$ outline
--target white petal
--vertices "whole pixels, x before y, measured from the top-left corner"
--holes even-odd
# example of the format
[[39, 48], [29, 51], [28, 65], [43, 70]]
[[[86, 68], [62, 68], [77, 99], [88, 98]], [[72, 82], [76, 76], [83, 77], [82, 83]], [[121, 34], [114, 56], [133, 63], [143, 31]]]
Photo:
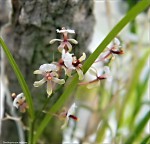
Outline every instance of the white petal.
[[73, 115], [75, 112], [75, 110], [77, 107], [75, 103], [73, 103], [69, 109], [67, 113], [67, 118], [69, 115]]
[[24, 93], [21, 93], [17, 95], [16, 98], [24, 97]]
[[63, 41], [60, 39], [53, 39], [48, 43], [52, 44], [57, 41]]
[[88, 89], [90, 89], [100, 86], [100, 80], [98, 80], [92, 83], [89, 83], [87, 86]]
[[72, 69], [67, 69], [66, 68], [65, 73], [68, 77], [72, 77], [71, 72], [72, 74]]
[[42, 74], [42, 71], [40, 70], [36, 70], [32, 73], [35, 74]]
[[65, 30], [69, 33], [75, 33], [75, 31], [70, 29]]
[[98, 72], [97, 71], [94, 67], [92, 67], [89, 69], [89, 73], [94, 76], [97, 76]]
[[69, 61], [65, 60], [64, 63], [65, 66], [69, 69], [74, 69], [76, 68], [72, 65], [72, 61], [67, 60]]
[[13, 107], [14, 105], [17, 109], [19, 106], [19, 101], [25, 101], [25, 97], [23, 93], [21, 93], [17, 95], [13, 102]]
[[66, 39], [69, 41], [75, 44], [79, 44], [77, 43], [79, 42], [74, 39]]
[[81, 57], [79, 59], [80, 62], [84, 61], [86, 58], [86, 54], [84, 52]]
[[38, 87], [45, 83], [46, 81], [44, 77], [43, 79], [39, 81], [35, 81], [33, 85], [35, 86], [33, 87]]
[[114, 45], [114, 43], [112, 41], [111, 43], [107, 45], [107, 48], [110, 50]]
[[39, 70], [41, 70], [43, 72], [56, 71], [58, 70], [58, 66], [57, 66], [54, 64], [44, 64], [40, 66]]
[[104, 69], [103, 67], [105, 74], [110, 74], [110, 68], [108, 66], [104, 66]]
[[20, 98], [23, 102], [25, 99], [24, 93], [21, 93], [17, 95], [15, 99], [20, 100]]
[[57, 29], [57, 31], [56, 29], [57, 33], [66, 33], [64, 32], [71, 33], [75, 33], [75, 31], [74, 30], [66, 29], [68, 30], [64, 29], [61, 30]]
[[19, 108], [20, 104], [19, 105], [20, 101], [22, 104], [25, 100], [26, 99], [23, 93], [21, 93], [17, 95], [13, 102], [13, 106], [16, 106], [14, 107]]
[[69, 119], [66, 118], [64, 123], [61, 127], [61, 129], [63, 129], [67, 126]]
[[19, 107], [19, 103], [17, 103], [18, 101], [19, 100], [15, 98], [13, 102], [13, 106], [17, 108]]
[[70, 53], [71, 50], [72, 52], [72, 45], [68, 42], [66, 42], [67, 47]]
[[63, 50], [62, 55], [62, 60], [64, 61], [64, 65], [68, 68], [70, 69], [74, 69], [73, 65], [72, 64], [73, 61], [72, 54], [71, 55], [68, 51], [66, 54]]
[[114, 39], [114, 44], [118, 46], [120, 45], [120, 40], [117, 38]]
[[63, 41], [58, 47], [58, 51], [62, 53], [63, 50], [65, 46], [65, 43]]
[[106, 47], [110, 49], [114, 47], [114, 46], [117, 47], [121, 44], [120, 43], [119, 39], [115, 38], [114, 39], [114, 40]]
[[48, 98], [52, 93], [52, 85], [51, 81], [47, 81], [47, 90]]
[[101, 53], [100, 55], [100, 59], [105, 59], [106, 56], [107, 58], [107, 54], [108, 56], [110, 52], [111, 51], [107, 50], [106, 51]]
[[58, 73], [54, 72], [51, 72], [51, 76], [54, 77], [58, 77], [59, 76]]
[[60, 84], [64, 84], [65, 82], [65, 80], [64, 79], [60, 79], [56, 78], [53, 77], [52, 81], [54, 81], [56, 83]]
[[80, 68], [76, 68], [77, 74], [78, 72], [79, 80], [83, 80], [84, 77], [83, 72]]

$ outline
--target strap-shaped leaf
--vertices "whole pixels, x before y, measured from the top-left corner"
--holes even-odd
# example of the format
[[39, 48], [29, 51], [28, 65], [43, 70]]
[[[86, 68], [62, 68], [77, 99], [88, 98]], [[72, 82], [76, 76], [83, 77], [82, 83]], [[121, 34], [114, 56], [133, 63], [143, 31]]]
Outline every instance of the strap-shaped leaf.
[[26, 98], [26, 100], [29, 106], [28, 112], [29, 112], [31, 119], [34, 119], [34, 112], [32, 100], [30, 92], [28, 87], [20, 70], [12, 55], [10, 51], [3, 40], [1, 39], [3, 38], [0, 38], [0, 42], [1, 46], [3, 49], [9, 61], [9, 62], [13, 69], [19, 82], [24, 94]]

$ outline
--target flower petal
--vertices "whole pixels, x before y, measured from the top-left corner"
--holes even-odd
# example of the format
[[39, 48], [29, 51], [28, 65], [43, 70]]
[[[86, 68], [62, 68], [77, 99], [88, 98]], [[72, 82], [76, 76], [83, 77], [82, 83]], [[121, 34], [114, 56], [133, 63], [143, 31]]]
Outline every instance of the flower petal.
[[53, 39], [48, 43], [52, 44], [57, 41], [64, 41], [60, 39]]
[[89, 73], [94, 76], [97, 76], [98, 72], [97, 71], [94, 67], [92, 67], [89, 69]]
[[62, 52], [64, 48], [65, 44], [66, 43], [62, 42], [61, 43], [58, 47], [58, 51], [62, 53]]
[[61, 127], [61, 129], [64, 129], [67, 125], [69, 120], [70, 119], [66, 118], [64, 123]]
[[79, 80], [83, 80], [84, 77], [83, 72], [80, 68], [76, 68], [77, 74], [78, 72]]
[[65, 80], [64, 79], [60, 79], [56, 78], [53, 77], [52, 81], [54, 81], [56, 83], [60, 84], [64, 84], [65, 82]]
[[64, 32], [71, 33], [75, 33], [75, 31], [70, 29], [65, 30], [67, 29], [61, 29], [63, 30], [56, 29], [57, 33], [66, 33]]
[[79, 42], [74, 39], [66, 39], [69, 41], [73, 43], [74, 44], [79, 44], [77, 43]]
[[33, 85], [35, 86], [33, 87], [38, 87], [45, 83], [46, 81], [44, 77], [43, 79], [39, 81], [35, 81]]
[[114, 44], [118, 46], [120, 45], [120, 40], [117, 38], [114, 39]]
[[98, 80], [92, 83], [89, 83], [87, 86], [88, 89], [90, 89], [100, 86], [100, 80]]
[[13, 102], [13, 106], [17, 108], [19, 107], [18, 99], [15, 98]]
[[104, 66], [104, 69], [103, 67], [105, 74], [110, 74], [110, 68], [108, 66]]
[[84, 52], [81, 57], [79, 59], [80, 62], [84, 61], [86, 58], [86, 54]]
[[72, 54], [71, 54], [68, 52], [65, 53], [63, 49], [62, 54], [62, 60], [64, 61], [64, 65], [68, 68], [71, 69], [75, 69], [73, 65], [72, 66], [73, 59]]
[[102, 53], [101, 52], [100, 59], [102, 61], [106, 59], [109, 59], [111, 57], [109, 57], [111, 54], [112, 53], [108, 50], [106, 51]]
[[66, 42], [66, 43], [69, 53], [72, 49], [72, 45], [68, 42]]
[[51, 81], [47, 81], [47, 90], [48, 98], [52, 93], [52, 85]]
[[32, 73], [35, 74], [42, 74], [42, 71], [40, 70], [36, 70]]
[[75, 112], [75, 110], [77, 107], [75, 103], [73, 103], [69, 109], [67, 113], [67, 117], [69, 117], [69, 115], [73, 115]]
[[67, 69], [66, 68], [65, 73], [68, 77], [72, 77], [71, 72], [72, 74], [72, 69]]
[[58, 73], [54, 72], [51, 72], [51, 76], [54, 77], [59, 77]]
[[52, 63], [53, 64], [44, 64], [40, 66], [39, 70], [43, 72], [57, 71], [58, 71], [58, 66], [56, 66], [56, 65]]

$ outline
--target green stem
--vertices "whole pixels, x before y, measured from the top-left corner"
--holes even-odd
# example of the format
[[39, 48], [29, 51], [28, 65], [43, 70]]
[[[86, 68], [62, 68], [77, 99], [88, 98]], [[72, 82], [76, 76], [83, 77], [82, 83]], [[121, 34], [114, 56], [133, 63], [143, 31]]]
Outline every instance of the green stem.
[[34, 120], [29, 119], [29, 129], [28, 138], [28, 142], [29, 144], [33, 144], [33, 140], [34, 126]]

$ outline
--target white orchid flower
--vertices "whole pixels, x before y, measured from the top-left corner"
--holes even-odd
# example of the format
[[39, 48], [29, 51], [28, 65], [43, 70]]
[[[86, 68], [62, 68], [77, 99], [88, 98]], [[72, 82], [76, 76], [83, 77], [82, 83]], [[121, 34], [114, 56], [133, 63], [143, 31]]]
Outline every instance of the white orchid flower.
[[14, 95], [12, 95], [14, 99], [13, 104], [13, 106], [20, 110], [20, 112], [25, 112], [28, 107], [28, 105], [27, 105], [25, 97], [23, 93], [21, 93], [17, 95], [14, 93], [12, 94]]
[[99, 74], [97, 70], [93, 67], [89, 69], [90, 74], [94, 76], [95, 78], [92, 80], [88, 82], [82, 82], [78, 84], [80, 85], [87, 85], [87, 89], [88, 88], [90, 89], [98, 86], [100, 86], [100, 81], [106, 79], [109, 81], [110, 79], [111, 81], [112, 76], [111, 78], [110, 70], [108, 66], [105, 66], [103, 69], [103, 70], [102, 74]]
[[35, 86], [33, 87], [38, 87], [45, 83], [46, 81], [47, 83], [47, 93], [49, 97], [52, 93], [52, 85], [53, 83], [64, 84], [65, 82], [65, 80], [63, 79], [59, 79], [58, 76], [57, 72], [59, 68], [54, 64], [44, 64], [40, 66], [39, 70], [34, 71], [34, 74], [39, 74], [43, 75], [43, 79], [39, 81], [35, 81], [33, 85]]
[[50, 44], [52, 44], [57, 41], [61, 42], [61, 43], [58, 47], [59, 52], [63, 53], [62, 52], [62, 50], [65, 49], [65, 50], [70, 52], [72, 50], [72, 46], [71, 43], [75, 44], [79, 44], [78, 43], [75, 39], [69, 39], [68, 37], [68, 33], [71, 33], [72, 34], [76, 32], [74, 30], [66, 29], [63, 27], [61, 30], [57, 29], [57, 31], [56, 29], [57, 33], [62, 33], [63, 35], [63, 39], [52, 39], [50, 42]]
[[109, 59], [112, 57], [114, 59], [115, 58], [115, 54], [119, 55], [124, 54], [123, 50], [121, 49], [119, 48], [121, 48], [119, 39], [116, 38], [112, 41], [114, 42], [112, 42], [108, 45], [106, 50], [105, 51], [101, 53], [99, 59], [95, 62], [97, 62]]
[[81, 62], [85, 60], [86, 59], [86, 55], [84, 52], [83, 54], [78, 60], [75, 55], [74, 57], [73, 54], [68, 53], [70, 52], [65, 52], [65, 50], [63, 50], [62, 53], [62, 57], [63, 65], [64, 65], [63, 67], [65, 71], [65, 73], [69, 76], [71, 76], [72, 70], [76, 70], [79, 76], [79, 80], [82, 80], [84, 77], [83, 72], [81, 68], [82, 68], [82, 66]]
[[69, 121], [70, 118], [76, 121], [80, 121], [79, 120], [75, 115], [74, 117], [75, 110], [77, 107], [75, 103], [73, 103], [69, 110], [67, 110], [69, 111], [65, 113], [65, 121], [61, 128], [64, 129], [67, 125]]

